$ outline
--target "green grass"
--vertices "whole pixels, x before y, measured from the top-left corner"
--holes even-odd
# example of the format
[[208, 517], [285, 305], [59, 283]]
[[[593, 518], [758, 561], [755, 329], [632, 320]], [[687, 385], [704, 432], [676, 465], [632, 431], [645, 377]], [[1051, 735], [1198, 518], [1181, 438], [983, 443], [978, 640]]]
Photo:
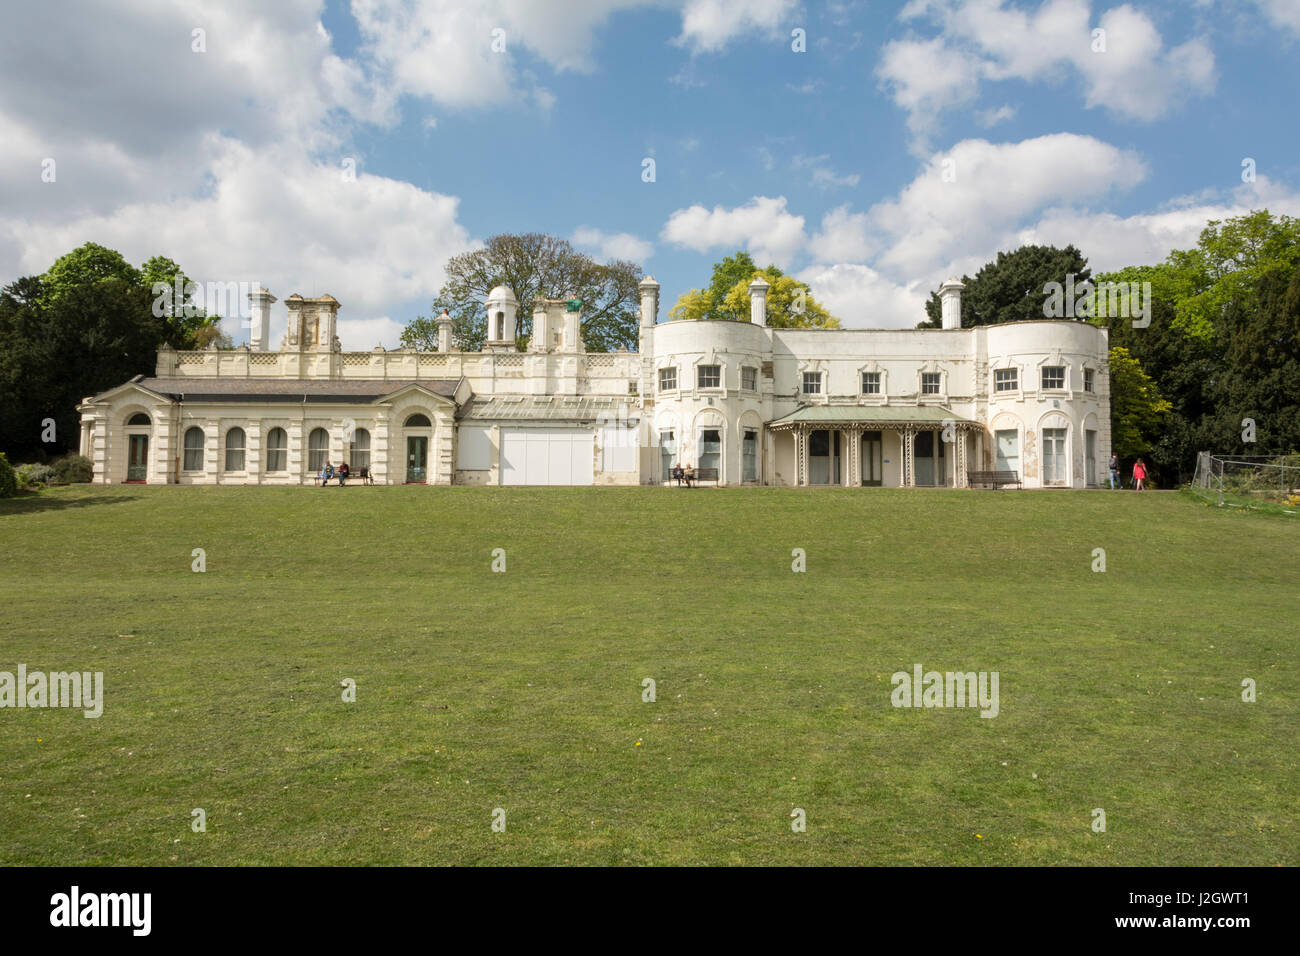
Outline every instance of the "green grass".
[[[16, 864], [1299, 864], [1297, 737], [1298, 530], [1293, 520], [1207, 508], [1179, 494], [729, 489], [199, 488], [81, 487], [0, 502], [0, 670], [103, 670], [107, 691], [101, 719], [64, 709], [0, 711], [0, 865]], [[890, 675], [918, 663], [937, 670], [999, 671], [1002, 713], [890, 707]], [[791, 573], [791, 549], [807, 549], [807, 574]], [[190, 831], [191, 808], [207, 810], [207, 833]], [[507, 573], [490, 572], [492, 549], [506, 549]], [[207, 573], [191, 572], [192, 548], [206, 549]], [[1257, 681], [1258, 703], [1241, 702], [1241, 681]], [[807, 811], [807, 833], [791, 832], [794, 807]], [[641, 702], [644, 677], [657, 680], [657, 702]], [[357, 703], [341, 701], [342, 679], [357, 681]], [[1091, 832], [1092, 808], [1105, 809], [1107, 832]], [[1107, 572], [1092, 573], [1093, 548], [1105, 548]], [[495, 807], [507, 810], [506, 833], [490, 829]]]

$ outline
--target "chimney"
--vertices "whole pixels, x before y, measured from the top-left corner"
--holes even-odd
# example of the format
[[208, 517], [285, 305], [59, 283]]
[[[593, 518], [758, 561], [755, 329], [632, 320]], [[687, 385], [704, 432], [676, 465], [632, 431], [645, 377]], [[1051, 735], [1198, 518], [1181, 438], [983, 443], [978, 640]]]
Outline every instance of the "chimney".
[[767, 294], [770, 284], [760, 276], [755, 278], [748, 286], [751, 302], [751, 323], [760, 327], [766, 327], [766, 306]]
[[961, 292], [964, 288], [963, 283], [954, 277], [950, 277], [940, 287], [939, 292], [941, 303], [942, 329], [961, 329]]
[[437, 327], [437, 351], [444, 353], [450, 352], [451, 348], [453, 321], [446, 308], [435, 320]]
[[269, 344], [270, 305], [278, 300], [267, 290], [259, 285], [256, 289], [249, 293], [249, 299], [251, 306], [250, 337], [250, 350], [255, 351], [268, 351]]
[[647, 275], [640, 282], [638, 286], [640, 293], [640, 326], [642, 330], [654, 326], [657, 320], [658, 299], [660, 286], [652, 276]]

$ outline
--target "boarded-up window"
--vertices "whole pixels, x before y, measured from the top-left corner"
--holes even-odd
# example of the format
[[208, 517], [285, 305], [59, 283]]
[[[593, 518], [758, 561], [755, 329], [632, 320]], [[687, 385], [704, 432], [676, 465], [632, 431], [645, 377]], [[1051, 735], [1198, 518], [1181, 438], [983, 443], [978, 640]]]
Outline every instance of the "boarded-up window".
[[489, 426], [463, 425], [458, 429], [458, 468], [462, 470], [488, 470], [490, 466], [491, 453], [490, 430]]

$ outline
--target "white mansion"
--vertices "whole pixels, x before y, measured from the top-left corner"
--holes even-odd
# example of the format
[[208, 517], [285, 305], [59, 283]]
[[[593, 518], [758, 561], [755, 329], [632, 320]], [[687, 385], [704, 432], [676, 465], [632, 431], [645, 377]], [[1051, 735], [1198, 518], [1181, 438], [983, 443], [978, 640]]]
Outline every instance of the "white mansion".
[[439, 316], [439, 351], [342, 352], [335, 334], [339, 303], [331, 297], [287, 299], [289, 328], [279, 351], [268, 350], [271, 293], [254, 291], [251, 344], [233, 350], [159, 351], [153, 377], [140, 376], [81, 403], [81, 453], [92, 459], [99, 483], [311, 484], [327, 462], [348, 461], [354, 478], [364, 468], [379, 484], [626, 485], [663, 483], [679, 461], [724, 485], [966, 486], [970, 470], [1014, 470], [1028, 487], [1093, 487], [1104, 473], [1110, 447], [1107, 330], [1070, 320], [1025, 321], [961, 329], [959, 281], [942, 285], [942, 329], [795, 330], [766, 327], [766, 281], [751, 283], [751, 321], [657, 321], [659, 284], [649, 277], [642, 279], [639, 352], [588, 353], [582, 343], [580, 302], [534, 301], [533, 332], [526, 352], [516, 348], [517, 300], [510, 289], [498, 286], [487, 299], [488, 339], [481, 353], [452, 350], [450, 317]]

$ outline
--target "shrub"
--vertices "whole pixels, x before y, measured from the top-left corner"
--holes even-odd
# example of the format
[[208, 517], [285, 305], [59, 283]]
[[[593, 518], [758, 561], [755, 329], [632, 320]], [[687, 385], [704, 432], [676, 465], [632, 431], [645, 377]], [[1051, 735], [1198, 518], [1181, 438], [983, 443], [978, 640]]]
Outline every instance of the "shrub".
[[33, 464], [21, 464], [16, 470], [16, 477], [19, 488], [38, 489], [50, 484], [54, 479], [54, 473], [53, 469], [43, 464]]
[[55, 462], [52, 469], [54, 480], [59, 483], [85, 483], [93, 480], [93, 463], [86, 457], [74, 454], [66, 457]]
[[4, 454], [0, 452], [0, 498], [11, 497], [16, 493], [17, 483], [14, 470]]

